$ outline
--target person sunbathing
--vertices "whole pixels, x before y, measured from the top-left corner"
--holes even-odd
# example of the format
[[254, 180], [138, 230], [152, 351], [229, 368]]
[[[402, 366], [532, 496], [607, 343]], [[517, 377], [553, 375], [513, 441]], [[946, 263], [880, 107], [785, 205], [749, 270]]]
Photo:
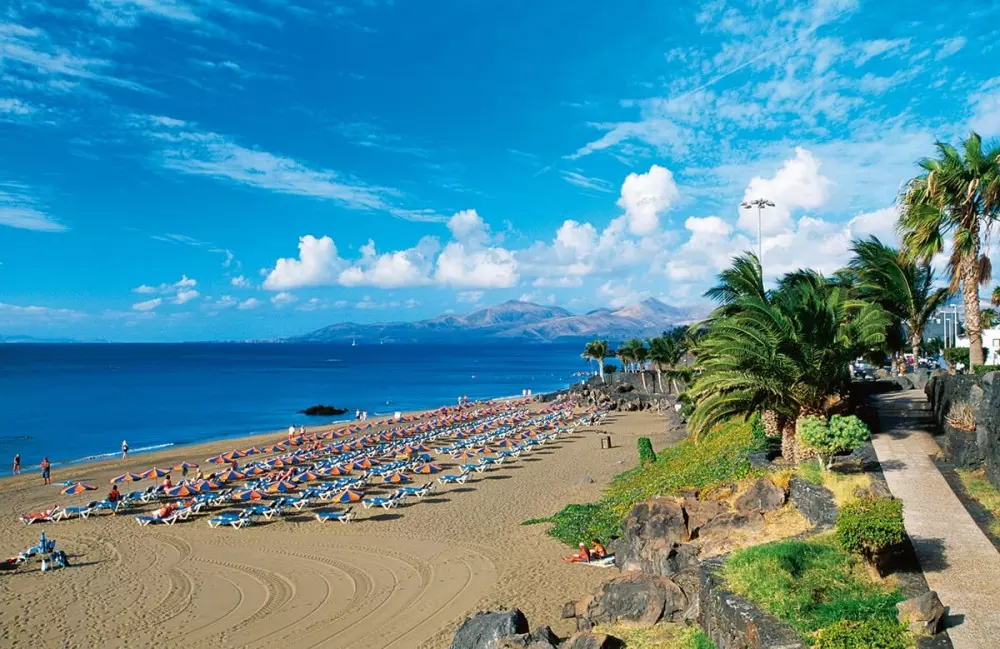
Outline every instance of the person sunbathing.
[[591, 556], [584, 543], [579, 543], [579, 550], [578, 554], [563, 558], [564, 561], [572, 563], [589, 563], [591, 559]]
[[178, 509], [178, 505], [175, 503], [167, 503], [159, 510], [157, 514], [157, 518], [163, 519], [169, 517], [172, 513]]
[[607, 558], [608, 554], [604, 546], [600, 543], [598, 539], [593, 539], [593, 549], [591, 553], [592, 558], [599, 559]]

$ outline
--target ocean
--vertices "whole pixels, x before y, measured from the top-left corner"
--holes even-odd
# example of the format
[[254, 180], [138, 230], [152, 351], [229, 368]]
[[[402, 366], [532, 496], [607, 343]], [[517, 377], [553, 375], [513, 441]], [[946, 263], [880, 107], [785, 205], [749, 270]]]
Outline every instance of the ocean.
[[[55, 464], [102, 459], [119, 455], [122, 440], [127, 440], [132, 453], [278, 430], [294, 425], [312, 425], [354, 418], [355, 409], [368, 410], [369, 417], [454, 404], [460, 394], [475, 399], [520, 395], [525, 388], [537, 393], [563, 388], [580, 379], [572, 374], [589, 369], [580, 344], [531, 345], [494, 342], [474, 345], [316, 345], [215, 343], [195, 344], [0, 344], [0, 461], [0, 473], [6, 474], [15, 453], [21, 454], [23, 468], [36, 467], [45, 455]], [[308, 417], [296, 412], [319, 403], [350, 409], [343, 417]]]

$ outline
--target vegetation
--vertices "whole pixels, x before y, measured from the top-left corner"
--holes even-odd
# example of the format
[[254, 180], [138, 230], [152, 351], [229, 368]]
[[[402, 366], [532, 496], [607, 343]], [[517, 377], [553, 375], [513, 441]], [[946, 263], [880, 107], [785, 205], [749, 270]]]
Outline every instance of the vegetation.
[[620, 622], [614, 625], [595, 627], [595, 632], [608, 634], [623, 640], [628, 649], [717, 649], [711, 641], [697, 625], [665, 624], [659, 624], [654, 627], [647, 627]]
[[959, 363], [969, 367], [970, 352], [969, 348], [951, 347], [943, 351], [943, 356], [946, 361], [953, 366], [957, 366]]
[[622, 473], [615, 479], [599, 503], [569, 505], [551, 517], [526, 521], [522, 524], [553, 523], [548, 534], [569, 545], [575, 546], [582, 540], [598, 539], [605, 543], [620, 533], [622, 520], [635, 504], [657, 495], [672, 495], [687, 489], [701, 489], [744, 478], [751, 474], [749, 456], [752, 446], [752, 426], [746, 422], [734, 420], [712, 430], [700, 440], [688, 439], [671, 448], [661, 451], [653, 462]]
[[782, 435], [782, 453], [787, 459], [796, 460], [796, 419], [811, 414], [826, 414], [836, 397], [845, 392], [850, 380], [849, 361], [884, 344], [891, 317], [880, 305], [854, 298], [847, 286], [807, 270], [784, 275], [775, 291], [763, 292], [760, 262], [748, 253], [734, 260], [732, 268], [719, 275], [719, 284], [705, 294], [723, 301], [707, 321], [707, 330], [697, 346], [699, 372], [689, 390], [696, 405], [688, 426], [697, 437], [717, 424], [735, 416], [747, 418], [760, 411], [768, 414], [767, 419], [776, 418]]
[[656, 462], [656, 455], [651, 440], [647, 437], [640, 437], [638, 440], [638, 445], [639, 463], [641, 467]]
[[967, 496], [978, 502], [981, 506], [991, 514], [992, 519], [989, 525], [989, 531], [992, 536], [1000, 539], [1000, 493], [986, 477], [983, 469], [974, 470], [958, 469], [956, 471], [962, 483]]
[[870, 432], [867, 426], [857, 417], [853, 415], [847, 416], [835, 415], [828, 421], [821, 417], [809, 416], [800, 419], [798, 433], [804, 445], [818, 454], [819, 466], [823, 469], [828, 468], [834, 455], [850, 452], [861, 446], [864, 442], [870, 438]]
[[983, 329], [989, 329], [995, 326], [997, 322], [997, 311], [991, 308], [989, 309], [985, 309], [980, 312], [980, 323]]
[[853, 621], [843, 620], [818, 631], [812, 644], [814, 649], [909, 649], [913, 644], [898, 620], [874, 619], [862, 621]]
[[936, 337], [931, 339], [922, 341], [920, 349], [921, 354], [925, 357], [936, 357], [944, 350], [944, 344], [942, 338]]
[[604, 364], [602, 370], [602, 379], [603, 381], [604, 375], [613, 374], [618, 370], [617, 366], [610, 364]]
[[983, 364], [979, 293], [979, 287], [990, 280], [991, 272], [989, 257], [981, 254], [983, 239], [988, 235], [990, 227], [1000, 216], [1000, 145], [984, 150], [981, 137], [974, 132], [963, 143], [961, 151], [948, 144], [937, 142], [937, 157], [921, 160], [919, 164], [925, 173], [910, 181], [900, 196], [901, 214], [899, 225], [904, 250], [908, 258], [928, 262], [944, 248], [946, 235], [950, 235], [951, 245], [948, 267], [953, 291], [961, 288], [965, 310], [965, 324], [971, 347], [971, 365]]
[[1000, 371], [1000, 365], [992, 364], [988, 365], [977, 365], [972, 367], [974, 374], [984, 374], [992, 372]]
[[925, 325], [939, 306], [943, 304], [949, 294], [949, 289], [934, 287], [935, 277], [929, 262], [919, 263], [902, 255], [900, 251], [884, 244], [874, 237], [864, 240], [855, 240], [852, 244], [853, 257], [846, 272], [855, 283], [854, 292], [858, 298], [880, 305], [892, 318], [886, 333], [886, 347], [896, 360], [906, 348], [908, 334], [909, 351], [918, 359]]
[[682, 360], [686, 351], [683, 341], [665, 331], [662, 336], [648, 340], [649, 347], [648, 358], [652, 362], [657, 373], [657, 379], [660, 392], [665, 392], [663, 384], [663, 373], [666, 369], [674, 391], [677, 392], [677, 381], [684, 378], [683, 371], [678, 367]]
[[970, 432], [975, 432], [976, 428], [976, 421], [975, 410], [969, 402], [965, 401], [956, 401], [950, 407], [945, 419], [948, 425], [959, 430]]
[[860, 555], [870, 562], [886, 550], [902, 542], [905, 536], [902, 501], [894, 498], [873, 497], [860, 499], [844, 505], [841, 509], [836, 526], [836, 534], [841, 546], [849, 552]]
[[831, 491], [836, 504], [841, 507], [857, 498], [859, 493], [868, 491], [871, 485], [870, 475], [862, 472], [842, 473], [835, 471], [822, 471], [816, 463], [802, 463], [796, 468], [795, 474], [800, 478], [817, 485], [822, 485]]
[[593, 340], [586, 344], [582, 357], [596, 362], [602, 382], [604, 381], [605, 373], [605, 368], [604, 359], [610, 355], [609, 352], [608, 342], [605, 340]]
[[[793, 628], [819, 647], [860, 649], [871, 647], [907, 647], [906, 631], [896, 622], [896, 604], [904, 598], [898, 590], [873, 582], [829, 535], [808, 540], [787, 540], [743, 549], [733, 553], [723, 566], [723, 577], [731, 590], [752, 600], [765, 610], [789, 623]], [[876, 636], [860, 629], [845, 636], [844, 630], [830, 630], [835, 626], [842, 626], [846, 622], [852, 626], [870, 624], [885, 632], [885, 636]], [[864, 644], [865, 637], [884, 637], [880, 642], [897, 642], [902, 644]], [[847, 639], [854, 638], [854, 644], [834, 644]]]

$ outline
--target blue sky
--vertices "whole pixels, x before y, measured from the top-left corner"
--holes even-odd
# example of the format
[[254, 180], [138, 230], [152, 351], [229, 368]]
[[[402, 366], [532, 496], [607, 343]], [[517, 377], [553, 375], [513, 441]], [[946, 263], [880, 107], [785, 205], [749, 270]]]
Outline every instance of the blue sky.
[[216, 0], [93, 0], [66, 4], [12, 1], [0, 20], [0, 333], [116, 340], [186, 340], [262, 338], [302, 332], [339, 320], [413, 319], [518, 298], [582, 310], [654, 296], [677, 305], [692, 305], [731, 256], [756, 244], [757, 217], [738, 208], [742, 199], [766, 196], [778, 205], [764, 214], [764, 262], [771, 276], [806, 264], [830, 272], [843, 263], [850, 238], [872, 233], [891, 240], [894, 196], [936, 139], [956, 141], [973, 127], [985, 136], [1000, 135], [997, 6], [985, 2], [897, 3], [850, 0], [799, 2], [495, 2], [391, 0], [304, 2]]

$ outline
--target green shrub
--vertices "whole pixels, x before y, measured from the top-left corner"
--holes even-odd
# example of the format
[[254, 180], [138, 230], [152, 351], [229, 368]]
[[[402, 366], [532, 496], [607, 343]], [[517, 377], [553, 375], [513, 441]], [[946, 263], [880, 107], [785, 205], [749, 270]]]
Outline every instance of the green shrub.
[[828, 422], [823, 418], [815, 416], [809, 416], [802, 418], [798, 421], [798, 435], [803, 445], [817, 452], [821, 468], [827, 468], [834, 455], [852, 451], [861, 446], [870, 436], [870, 432], [867, 426], [857, 417], [853, 415], [846, 416], [834, 415]]
[[611, 375], [618, 371], [618, 367], [613, 364], [605, 364], [603, 369], [605, 375]]
[[978, 375], [987, 373], [1000, 371], [1000, 365], [987, 365], [976, 365], [972, 368], [974, 373]]
[[595, 538], [605, 544], [620, 534], [622, 519], [603, 503], [592, 503], [590, 504], [570, 504], [548, 519], [532, 519], [521, 524], [526, 525], [541, 523], [554, 523], [548, 534], [569, 545], [575, 546], [582, 542], [589, 544]]
[[[970, 352], [969, 348], [955, 347], [944, 349], [942, 353], [945, 360], [954, 365], [961, 363], [967, 368], [970, 366]], [[987, 357], [987, 351], [985, 347], [983, 349], [983, 357]]]
[[905, 529], [903, 519], [903, 504], [900, 499], [876, 497], [878, 498], [863, 498], [845, 505], [840, 512], [836, 526], [836, 535], [842, 547], [847, 551], [870, 559], [882, 551], [902, 542], [905, 536]]
[[845, 620], [853, 622], [878, 621], [889, 623], [897, 620], [895, 604], [904, 599], [899, 590], [870, 580], [864, 571], [857, 571], [854, 560], [827, 535], [807, 540], [789, 540], [749, 547], [735, 552], [723, 563], [722, 575], [729, 589], [753, 601], [766, 611], [787, 622], [804, 637]]
[[642, 467], [656, 461], [656, 455], [650, 439], [646, 437], [640, 437], [638, 440], [638, 444], [639, 462]]
[[908, 649], [911, 645], [907, 632], [897, 620], [872, 619], [861, 622], [844, 620], [819, 630], [816, 634], [813, 644], [813, 649]]

